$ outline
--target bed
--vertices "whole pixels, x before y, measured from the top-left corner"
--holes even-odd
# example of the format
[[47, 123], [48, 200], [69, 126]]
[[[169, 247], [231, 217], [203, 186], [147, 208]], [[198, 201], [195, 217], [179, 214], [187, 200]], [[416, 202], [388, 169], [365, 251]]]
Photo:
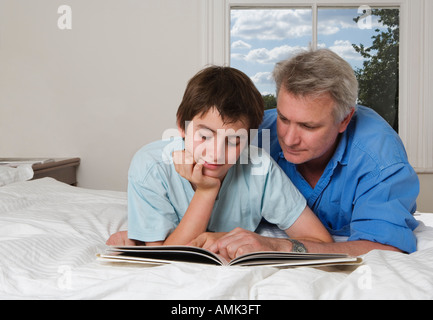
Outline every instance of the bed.
[[97, 260], [96, 255], [106, 249], [105, 242], [111, 233], [127, 229], [127, 214], [126, 193], [73, 187], [49, 178], [11, 183], [0, 187], [0, 299], [180, 299], [184, 300], [195, 299], [235, 299], [239, 300], [254, 299], [270, 300], [289, 299], [433, 299], [433, 214], [417, 213], [416, 217], [421, 223], [416, 232], [418, 240], [418, 251], [411, 255], [389, 252], [373, 251], [363, 257], [364, 263], [360, 266], [341, 267], [293, 268], [282, 269], [267, 267], [224, 267], [182, 263], [152, 267], [103, 263]]

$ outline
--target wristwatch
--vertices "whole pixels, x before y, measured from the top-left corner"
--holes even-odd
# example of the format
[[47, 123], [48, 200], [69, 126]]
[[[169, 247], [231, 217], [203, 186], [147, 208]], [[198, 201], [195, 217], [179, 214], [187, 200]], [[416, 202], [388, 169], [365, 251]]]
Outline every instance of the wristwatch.
[[302, 243], [297, 240], [291, 239], [286, 239], [289, 240], [292, 244], [292, 252], [297, 253], [308, 253], [308, 251], [304, 244]]

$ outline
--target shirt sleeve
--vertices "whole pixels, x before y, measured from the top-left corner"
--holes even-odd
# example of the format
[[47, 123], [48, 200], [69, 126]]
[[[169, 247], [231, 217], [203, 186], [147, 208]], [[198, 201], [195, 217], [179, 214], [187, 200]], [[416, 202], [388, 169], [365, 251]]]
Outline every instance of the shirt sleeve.
[[264, 189], [262, 201], [262, 216], [269, 222], [278, 226], [281, 230], [285, 230], [291, 227], [294, 222], [296, 221], [307, 206], [306, 200], [292, 182], [273, 159], [269, 158], [269, 169], [267, 174], [265, 177]]
[[165, 179], [161, 176], [161, 174], [155, 166], [148, 170], [148, 172], [144, 179], [139, 179], [132, 175], [129, 176], [128, 187], [128, 238], [147, 242], [162, 241], [166, 239], [169, 234], [173, 232], [179, 222], [178, 217], [169, 199], [165, 184], [164, 183]]
[[372, 177], [363, 177], [359, 183], [356, 200], [355, 199], [351, 227], [351, 235], [348, 241], [366, 240], [396, 247], [405, 252], [410, 253], [416, 251], [416, 238], [413, 232], [419, 224], [413, 216], [416, 209], [416, 199], [419, 193], [419, 181], [417, 176], [413, 169], [408, 165], [403, 163], [401, 164], [395, 164], [382, 170], [377, 174]]

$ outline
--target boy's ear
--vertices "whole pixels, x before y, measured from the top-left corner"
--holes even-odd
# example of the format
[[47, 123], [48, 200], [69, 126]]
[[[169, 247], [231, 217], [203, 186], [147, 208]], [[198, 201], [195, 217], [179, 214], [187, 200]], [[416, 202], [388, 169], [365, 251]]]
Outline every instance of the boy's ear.
[[180, 122], [177, 122], [177, 126], [179, 133], [183, 139], [184, 137], [185, 139], [185, 130], [181, 128], [180, 124], [178, 123]]

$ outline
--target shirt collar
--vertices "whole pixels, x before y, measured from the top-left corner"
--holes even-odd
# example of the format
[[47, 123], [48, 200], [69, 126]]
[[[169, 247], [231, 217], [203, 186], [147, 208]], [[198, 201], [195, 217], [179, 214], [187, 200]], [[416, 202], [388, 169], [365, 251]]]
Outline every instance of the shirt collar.
[[339, 143], [333, 157], [332, 157], [331, 161], [334, 161], [339, 163], [342, 165], [347, 165], [348, 161], [348, 152], [346, 152], [348, 143], [348, 130], [347, 130], [341, 134]]

